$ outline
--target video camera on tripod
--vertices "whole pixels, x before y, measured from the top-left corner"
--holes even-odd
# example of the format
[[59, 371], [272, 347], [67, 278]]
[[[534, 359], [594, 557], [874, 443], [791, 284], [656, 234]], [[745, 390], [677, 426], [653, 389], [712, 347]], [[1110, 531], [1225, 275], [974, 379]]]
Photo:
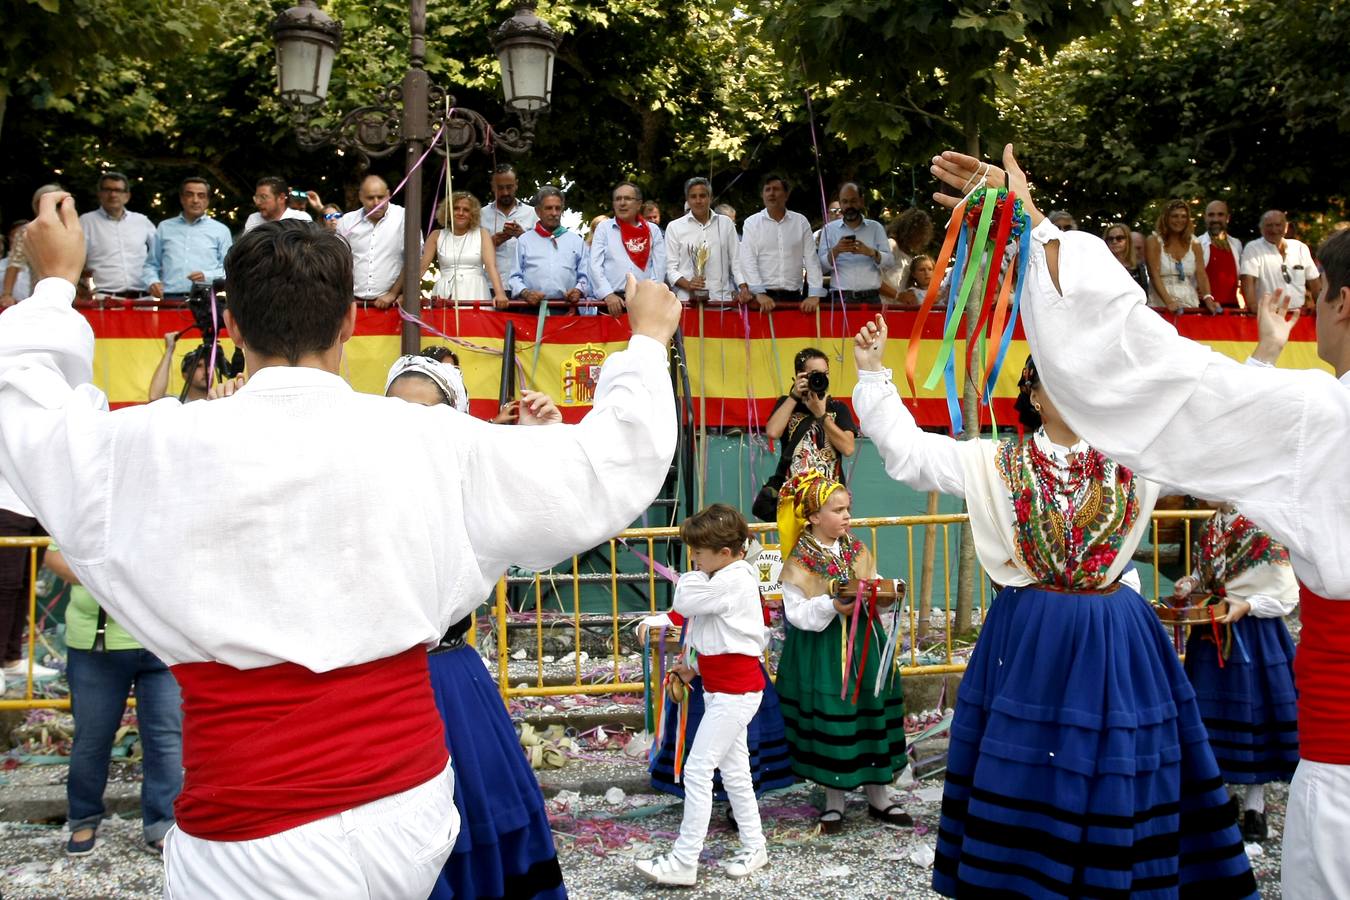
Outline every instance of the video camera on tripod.
[[202, 345], [190, 352], [183, 359], [182, 370], [186, 379], [202, 359], [215, 348], [214, 366], [208, 366], [208, 373], [214, 370], [214, 374], [220, 382], [244, 373], [244, 360], [242, 351], [237, 345], [231, 359], [227, 362], [223, 349], [218, 346], [219, 329], [223, 324], [225, 289], [225, 279], [217, 279], [210, 283], [201, 282], [193, 284], [188, 295], [187, 304], [195, 323], [179, 335], [195, 327], [202, 335]]

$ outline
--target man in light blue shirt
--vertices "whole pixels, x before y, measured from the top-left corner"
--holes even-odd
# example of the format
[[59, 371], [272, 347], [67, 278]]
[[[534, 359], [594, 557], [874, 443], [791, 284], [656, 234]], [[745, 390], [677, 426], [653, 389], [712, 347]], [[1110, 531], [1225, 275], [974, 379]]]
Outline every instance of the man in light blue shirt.
[[639, 280], [646, 279], [664, 281], [667, 267], [664, 237], [660, 228], [640, 216], [642, 192], [634, 183], [625, 181], [618, 184], [612, 194], [614, 217], [598, 227], [591, 244], [589, 274], [592, 295], [605, 301], [608, 312], [616, 316], [623, 312], [625, 301], [623, 293], [627, 275], [631, 273]]
[[562, 192], [551, 184], [540, 188], [533, 203], [538, 222], [515, 239], [513, 263], [508, 281], [511, 296], [536, 306], [540, 302], [561, 300], [574, 304], [586, 296], [589, 286], [587, 277], [588, 249], [580, 235], [562, 228], [561, 223], [565, 202]]
[[856, 183], [846, 183], [839, 189], [839, 201], [842, 217], [827, 224], [822, 231], [818, 253], [822, 269], [831, 274], [831, 294], [845, 301], [862, 302], [880, 301], [881, 270], [895, 263], [884, 228], [879, 222], [864, 217], [865, 206], [860, 188]]
[[200, 177], [189, 177], [180, 184], [180, 201], [183, 212], [178, 216], [163, 221], [158, 225], [154, 248], [146, 259], [144, 277], [149, 293], [157, 298], [186, 296], [195, 282], [208, 284], [224, 276], [224, 259], [232, 243], [231, 234], [226, 226], [206, 214], [210, 201], [210, 184]]

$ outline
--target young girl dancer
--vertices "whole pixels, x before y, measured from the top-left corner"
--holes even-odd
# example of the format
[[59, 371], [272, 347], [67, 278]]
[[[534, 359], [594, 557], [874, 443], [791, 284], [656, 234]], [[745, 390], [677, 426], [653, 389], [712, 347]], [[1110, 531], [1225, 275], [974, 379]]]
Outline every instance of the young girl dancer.
[[1177, 582], [1178, 597], [1199, 590], [1226, 599], [1229, 611], [1212, 626], [1192, 626], [1186, 648], [1185, 669], [1193, 687], [1224, 783], [1244, 785], [1242, 827], [1244, 841], [1261, 842], [1268, 837], [1264, 806], [1264, 785], [1272, 781], [1290, 781], [1298, 764], [1297, 698], [1293, 670], [1294, 646], [1283, 619], [1298, 603], [1298, 586], [1289, 561], [1288, 551], [1230, 506], [1222, 506], [1201, 529], [1192, 552], [1194, 574]]
[[853, 400], [892, 477], [919, 490], [938, 490], [966, 497], [977, 554], [989, 577], [1004, 587], [992, 604], [960, 687], [953, 726], [933, 882], [935, 890], [949, 897], [994, 891], [1033, 897], [1123, 896], [1163, 899], [1194, 891], [1208, 898], [1256, 897], [1256, 886], [1189, 683], [1158, 619], [1138, 593], [1118, 580], [1148, 528], [1158, 489], [1083, 443], [1062, 421], [1029, 359], [1021, 377], [1018, 408], [1030, 439], [959, 441], [919, 431], [881, 364], [887, 326], [880, 316], [859, 331], [854, 346], [860, 379]]
[[[912, 826], [912, 818], [889, 799], [887, 787], [907, 765], [903, 691], [898, 673], [891, 669], [878, 681], [888, 637], [879, 617], [866, 614], [866, 626], [846, 630], [856, 603], [840, 599], [840, 589], [852, 579], [876, 579], [876, 565], [870, 553], [849, 533], [850, 497], [845, 487], [811, 470], [793, 478], [783, 488], [779, 514], [780, 542], [788, 557], [782, 569], [784, 608], [789, 627], [780, 662], [777, 682], [795, 774], [825, 787], [825, 805], [819, 821], [823, 833], [833, 834], [843, 829], [846, 791], [864, 787], [871, 817], [893, 825]], [[894, 601], [882, 599], [876, 604], [884, 608]], [[850, 666], [849, 646], [856, 652]]]

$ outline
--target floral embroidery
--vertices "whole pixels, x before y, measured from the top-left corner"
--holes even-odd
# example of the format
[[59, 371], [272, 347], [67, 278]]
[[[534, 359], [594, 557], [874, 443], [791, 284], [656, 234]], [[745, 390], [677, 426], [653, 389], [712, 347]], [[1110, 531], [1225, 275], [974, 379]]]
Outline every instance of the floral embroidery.
[[1068, 465], [1062, 465], [1030, 439], [1021, 443], [1009, 440], [1001, 442], [995, 454], [998, 471], [1010, 495], [1016, 521], [1016, 553], [1019, 564], [1040, 583], [1068, 589], [1093, 589], [1104, 585], [1106, 572], [1116, 560], [1126, 535], [1138, 519], [1140, 508], [1132, 472], [1092, 449], [1074, 455]]
[[1220, 512], [1207, 521], [1197, 538], [1193, 549], [1194, 567], [1204, 589], [1218, 597], [1226, 596], [1226, 583], [1249, 569], [1265, 564], [1290, 565], [1287, 548], [1273, 540], [1250, 520], [1239, 514], [1227, 514]]
[[818, 576], [832, 581], [841, 586], [851, 580], [852, 563], [863, 551], [863, 544], [847, 533], [839, 542], [840, 551], [836, 554], [822, 544], [807, 530], [800, 536], [792, 556], [802, 567]]

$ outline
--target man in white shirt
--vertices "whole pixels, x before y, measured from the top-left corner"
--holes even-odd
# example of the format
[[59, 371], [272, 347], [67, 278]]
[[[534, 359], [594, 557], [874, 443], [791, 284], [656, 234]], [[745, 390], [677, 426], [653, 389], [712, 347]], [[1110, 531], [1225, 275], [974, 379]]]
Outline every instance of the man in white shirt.
[[1249, 243], [1241, 254], [1241, 289], [1249, 304], [1282, 289], [1292, 293], [1291, 308], [1303, 308], [1309, 293], [1315, 298], [1320, 288], [1321, 282], [1309, 248], [1302, 242], [1285, 236], [1288, 228], [1286, 215], [1280, 210], [1270, 210], [1261, 215], [1260, 226], [1262, 237]]
[[843, 214], [840, 220], [830, 222], [822, 229], [819, 251], [820, 265], [831, 273], [831, 292], [846, 302], [877, 302], [881, 300], [882, 270], [894, 265], [894, 259], [884, 227], [879, 222], [864, 217], [865, 204], [859, 184], [849, 182], [840, 187], [838, 201]]
[[69, 306], [85, 252], [72, 199], [63, 194], [45, 197], [33, 233], [33, 258], [46, 277], [32, 298], [0, 317], [0, 473], [58, 541], [71, 568], [117, 621], [172, 668], [183, 695], [185, 780], [165, 846], [167, 898], [281, 897], [400, 898], [427, 897], [458, 835], [453, 778], [426, 668], [426, 648], [479, 604], [510, 563], [543, 569], [618, 532], [647, 506], [664, 481], [677, 440], [665, 345], [679, 323], [680, 305], [665, 285], [628, 281], [630, 345], [605, 361], [592, 410], [579, 425], [524, 430], [491, 425], [453, 411], [354, 392], [339, 375], [344, 345], [355, 329], [350, 252], [322, 230], [271, 222], [243, 236], [228, 258], [226, 328], [245, 353], [249, 382], [222, 400], [184, 405], [170, 399], [111, 412], [92, 378], [93, 336], [87, 321]]
[[247, 219], [243, 229], [245, 233], [266, 222], [279, 221], [283, 219], [293, 219], [312, 224], [313, 220], [303, 209], [295, 209], [290, 206], [290, 189], [285, 179], [277, 176], [266, 176], [257, 180], [253, 200], [257, 209]]
[[146, 286], [143, 275], [146, 258], [153, 252], [156, 233], [155, 227], [147, 217], [125, 208], [130, 196], [129, 180], [121, 172], [105, 172], [98, 180], [98, 208], [82, 215], [80, 219], [86, 245], [86, 258], [83, 273], [84, 279], [92, 279], [94, 291], [99, 294], [125, 297], [144, 295]]
[[496, 252], [497, 268], [505, 285], [514, 265], [517, 242], [520, 235], [534, 227], [538, 220], [537, 212], [534, 208], [517, 199], [518, 177], [511, 164], [500, 164], [495, 169], [491, 182], [494, 202], [481, 211], [481, 226], [489, 230]]
[[792, 186], [783, 176], [771, 172], [762, 179], [761, 188], [764, 209], [749, 216], [744, 224], [740, 252], [740, 268], [759, 308], [766, 311], [773, 309], [777, 302], [800, 302], [802, 312], [814, 312], [825, 293], [820, 263], [809, 221], [802, 214], [786, 209]]
[[337, 234], [346, 239], [352, 253], [354, 298], [359, 301], [371, 303], [377, 308], [385, 309], [399, 302], [403, 292], [404, 238], [404, 208], [390, 202], [388, 184], [379, 176], [369, 175], [362, 182], [359, 193], [362, 208], [345, 214], [339, 222]]
[[[1239, 292], [1239, 276], [1243, 247], [1242, 242], [1227, 232], [1230, 216], [1229, 207], [1224, 200], [1214, 200], [1207, 205], [1204, 215], [1206, 232], [1198, 238], [1203, 250], [1204, 265], [1212, 296], [1221, 308], [1245, 308], [1246, 304]], [[1219, 253], [1212, 252], [1215, 247], [1219, 248]]]
[[[1317, 323], [1318, 356], [1336, 372], [1278, 369], [1272, 366], [1298, 317], [1285, 315], [1290, 297], [1284, 292], [1256, 294], [1260, 342], [1246, 366], [1178, 335], [1174, 327], [1145, 307], [1142, 290], [1093, 235], [1061, 232], [1042, 220], [1009, 144], [1004, 155], [1008, 187], [1022, 198], [1034, 226], [1031, 268], [1024, 290], [1023, 321], [1038, 367], [1054, 403], [1073, 430], [1095, 448], [1144, 477], [1202, 496], [1232, 502], [1287, 549], [1301, 586], [1302, 628], [1295, 666], [1298, 681], [1300, 762], [1290, 788], [1281, 872], [1283, 897], [1292, 900], [1350, 897], [1350, 709], [1344, 690], [1350, 679], [1350, 478], [1345, 477], [1345, 445], [1350, 433], [1350, 231], [1333, 234], [1318, 252], [1327, 274], [1318, 280]], [[933, 174], [960, 191], [979, 183], [1003, 187], [1004, 171], [950, 150], [934, 159]], [[1263, 242], [1275, 249], [1283, 236], [1283, 216], [1263, 222]], [[934, 199], [950, 208], [959, 199], [937, 194]]]
[[666, 229], [666, 279], [682, 302], [748, 303], [753, 296], [740, 270], [738, 238], [734, 223], [726, 217], [711, 210], [712, 193], [708, 179], [694, 176], [685, 182], [685, 199], [689, 210], [686, 215], [670, 223]]

